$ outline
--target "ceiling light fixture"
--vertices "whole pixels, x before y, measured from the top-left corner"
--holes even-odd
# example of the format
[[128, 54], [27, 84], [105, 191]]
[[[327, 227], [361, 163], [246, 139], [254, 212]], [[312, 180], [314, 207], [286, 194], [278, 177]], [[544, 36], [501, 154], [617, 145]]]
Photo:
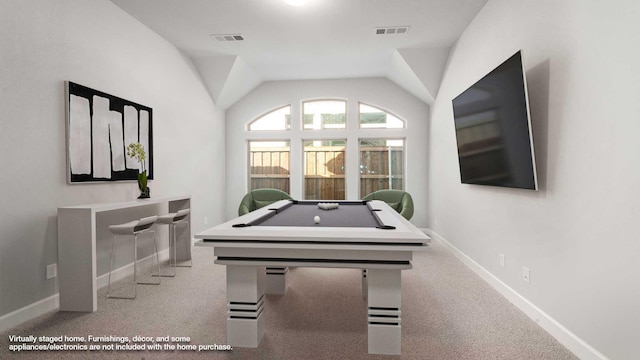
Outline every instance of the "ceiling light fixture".
[[306, 0], [283, 0], [285, 3], [291, 6], [299, 7], [304, 5], [306, 4]]

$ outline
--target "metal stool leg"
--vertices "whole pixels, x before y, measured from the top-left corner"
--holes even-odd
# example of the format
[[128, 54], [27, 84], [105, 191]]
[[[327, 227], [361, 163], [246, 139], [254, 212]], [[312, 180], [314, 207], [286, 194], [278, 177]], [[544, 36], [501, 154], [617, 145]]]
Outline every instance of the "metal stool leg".
[[[172, 225], [174, 224], [169, 224], [169, 251], [168, 268], [174, 268], [169, 272], [168, 273], [165, 269], [165, 272], [159, 275], [162, 277], [175, 277], [176, 275], [175, 258], [175, 231], [173, 231], [173, 240], [172, 237]], [[173, 254], [173, 266], [172, 263], [172, 252]]]
[[[117, 299], [134, 299], [137, 297], [136, 278], [136, 263], [134, 260], [134, 270], [133, 281], [134, 293], [133, 297], [121, 296], [115, 296], [111, 295], [111, 277], [113, 269], [113, 262], [115, 246], [115, 242], [118, 235], [114, 235], [112, 243], [112, 250], [110, 258], [109, 278], [108, 283], [107, 297]], [[135, 241], [134, 239], [134, 255], [135, 253]]]
[[[157, 270], [160, 275], [160, 269], [158, 249], [156, 241], [155, 231], [150, 230], [157, 220], [157, 216], [150, 216], [141, 219], [121, 224], [114, 225], [110, 225], [109, 229], [114, 236], [112, 244], [112, 251], [110, 259], [109, 278], [107, 293], [107, 297], [112, 298], [135, 299], [137, 296], [137, 284], [149, 284], [160, 285], [160, 277], [157, 283], [154, 282], [150, 283], [138, 282], [138, 273], [137, 269], [138, 257], [137, 253], [138, 247], [137, 243], [139, 234], [149, 233], [153, 233], [153, 237], [155, 254], [155, 266]], [[133, 297], [119, 297], [111, 295], [111, 280], [113, 269], [113, 264], [115, 249], [115, 243], [118, 235], [123, 236], [133, 236], [133, 252], [134, 256], [133, 267], [133, 281], [134, 293]], [[151, 273], [153, 274], [154, 260], [152, 255]]]
[[[173, 267], [174, 273], [175, 275], [177, 264], [177, 250], [176, 225], [175, 223], [170, 225], [170, 227], [172, 231], [172, 241], [170, 245], [173, 253], [169, 260], [169, 265]], [[173, 260], [173, 262], [170, 261]]]
[[[174, 262], [175, 266], [178, 267], [192, 267], [193, 261], [193, 259], [190, 259], [188, 265], [178, 265], [177, 262], [177, 258], [174, 257]], [[174, 224], [174, 247], [176, 244], [176, 233], [175, 228], [177, 224]], [[185, 224], [189, 229], [190, 231], [190, 226], [189, 222], [185, 222], [179, 222]], [[175, 247], [174, 249], [174, 255], [175, 257]], [[188, 239], [188, 241], [191, 241], [191, 239]], [[191, 231], [187, 232], [190, 233], [190, 232]], [[191, 244], [188, 245], [191, 246]]]
[[110, 297], [111, 276], [112, 272], [113, 264], [113, 260], [115, 244], [115, 240], [116, 236], [114, 235], [112, 242], [112, 249], [110, 259], [109, 275], [108, 280], [108, 284], [107, 297]]
[[[156, 264], [157, 270], [159, 275], [162, 276], [160, 268], [159, 254], [158, 249], [157, 239], [155, 231], [151, 231], [149, 232], [153, 232], [153, 241], [155, 252]], [[153, 257], [152, 259], [152, 268], [153, 266]], [[158, 283], [160, 283], [160, 279], [158, 279]]]
[[[160, 274], [160, 276], [155, 275], [155, 277], [159, 278], [157, 282], [137, 282], [137, 284], [148, 285], [159, 285], [161, 280], [161, 276], [159, 262], [159, 257], [157, 249], [157, 244], [155, 235], [155, 231], [147, 231], [147, 233], [153, 233], [153, 239], [155, 254], [156, 262], [157, 274]], [[151, 259], [152, 263], [151, 268], [152, 266], [151, 274], [152, 272], [152, 277], [154, 276], [153, 272], [154, 263], [153, 254]], [[135, 261], [137, 264], [137, 246], [136, 249], [136, 261]], [[134, 241], [137, 241], [137, 236], [136, 234], [136, 240]]]

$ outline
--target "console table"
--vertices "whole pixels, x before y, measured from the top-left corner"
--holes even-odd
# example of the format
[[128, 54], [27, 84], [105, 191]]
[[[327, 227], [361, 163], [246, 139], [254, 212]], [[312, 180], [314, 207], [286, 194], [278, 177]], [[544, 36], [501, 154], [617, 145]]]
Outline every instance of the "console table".
[[[111, 212], [122, 213], [116, 216], [126, 216], [126, 211], [147, 206], [168, 204], [168, 212], [176, 212], [181, 209], [190, 208], [190, 196], [178, 196], [174, 197], [144, 199], [127, 202], [94, 204], [63, 207], [58, 208], [58, 278], [60, 311], [74, 311], [93, 312], [97, 310], [97, 239], [104, 237], [107, 232], [106, 228], [109, 224], [98, 224], [98, 216]], [[178, 261], [191, 260], [191, 225], [188, 236], [189, 240], [187, 246], [178, 246], [176, 249]], [[136, 220], [131, 218], [126, 221]]]

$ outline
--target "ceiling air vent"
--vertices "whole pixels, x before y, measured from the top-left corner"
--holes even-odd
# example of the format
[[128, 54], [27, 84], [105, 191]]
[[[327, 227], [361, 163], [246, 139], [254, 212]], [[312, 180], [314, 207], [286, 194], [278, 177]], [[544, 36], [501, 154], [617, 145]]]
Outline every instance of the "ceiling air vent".
[[392, 26], [390, 27], [380, 27], [376, 28], [376, 34], [379, 35], [403, 34], [404, 34], [408, 32], [410, 27], [408, 26]]
[[211, 37], [218, 41], [225, 42], [243, 41], [244, 39], [243, 35], [239, 34], [212, 34]]

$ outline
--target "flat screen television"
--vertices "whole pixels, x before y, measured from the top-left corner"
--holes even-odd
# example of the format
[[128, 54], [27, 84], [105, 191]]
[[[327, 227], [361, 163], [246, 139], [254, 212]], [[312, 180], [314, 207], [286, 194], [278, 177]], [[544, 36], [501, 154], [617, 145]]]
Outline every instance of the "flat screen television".
[[453, 108], [461, 182], [463, 183], [537, 190], [537, 183], [526, 82], [521, 53], [520, 50], [462, 93], [452, 100]]

